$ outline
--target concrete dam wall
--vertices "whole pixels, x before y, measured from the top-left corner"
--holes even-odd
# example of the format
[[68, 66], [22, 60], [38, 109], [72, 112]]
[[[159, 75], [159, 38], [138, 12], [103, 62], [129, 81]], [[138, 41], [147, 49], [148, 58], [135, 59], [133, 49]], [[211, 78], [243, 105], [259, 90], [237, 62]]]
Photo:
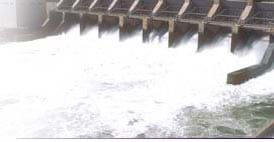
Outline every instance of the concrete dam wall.
[[143, 43], [149, 41], [149, 36], [154, 30], [160, 37], [167, 33], [169, 34], [168, 47], [175, 47], [182, 39], [186, 39], [196, 33], [198, 33], [198, 44], [197, 51], [199, 52], [208, 45], [215, 42], [218, 38], [231, 35], [230, 51], [233, 52], [242, 48], [250, 46], [252, 42], [262, 37], [268, 36], [269, 46], [260, 64], [245, 68], [228, 74], [227, 79], [227, 84], [240, 84], [250, 79], [258, 76], [264, 73], [271, 68], [274, 57], [274, 1], [270, 0], [47, 0], [48, 10], [48, 17], [39, 30], [35, 35], [23, 39], [28, 39], [34, 37], [43, 37], [68, 31], [74, 24], [80, 24], [80, 31], [83, 35], [89, 27], [98, 26], [98, 36], [101, 37], [103, 33], [115, 27], [119, 28], [119, 40], [124, 40], [138, 30], [142, 30]]

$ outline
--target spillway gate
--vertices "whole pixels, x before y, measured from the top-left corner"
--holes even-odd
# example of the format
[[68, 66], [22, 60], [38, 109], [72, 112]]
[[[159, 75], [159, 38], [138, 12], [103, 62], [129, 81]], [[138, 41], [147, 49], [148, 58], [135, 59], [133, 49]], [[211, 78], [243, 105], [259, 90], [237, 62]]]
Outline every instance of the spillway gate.
[[80, 23], [81, 35], [90, 27], [97, 25], [99, 30], [98, 35], [100, 38], [103, 33], [114, 27], [119, 27], [119, 39], [123, 40], [133, 34], [137, 29], [142, 29], [143, 33], [143, 42], [149, 41], [149, 35], [152, 31], [156, 31], [160, 37], [169, 32], [168, 47], [176, 46], [180, 40], [184, 39], [198, 32], [198, 51], [202, 50], [205, 46], [214, 42], [220, 37], [231, 33], [231, 53], [249, 45], [249, 41], [264, 36], [269, 36], [269, 45], [260, 64], [245, 68], [228, 74], [227, 79], [227, 84], [240, 84], [250, 79], [258, 76], [262, 74], [271, 67], [274, 57], [274, 1], [270, 0], [58, 0], [56, 8], [50, 11], [48, 18], [42, 27], [42, 32], [48, 34], [64, 32], [76, 23]]

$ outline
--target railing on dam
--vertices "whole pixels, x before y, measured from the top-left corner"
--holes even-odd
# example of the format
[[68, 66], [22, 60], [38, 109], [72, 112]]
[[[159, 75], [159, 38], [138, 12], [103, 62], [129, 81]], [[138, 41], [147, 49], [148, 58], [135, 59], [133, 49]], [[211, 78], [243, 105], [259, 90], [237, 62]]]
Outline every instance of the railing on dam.
[[86, 11], [90, 9], [89, 8], [94, 1], [95, 0], [78, 0], [77, 2], [76, 0], [73, 6], [73, 9], [76, 10]]
[[264, 3], [255, 3], [253, 12], [247, 20], [247, 24], [255, 25], [270, 26], [274, 26], [274, 5], [266, 2]]
[[244, 1], [237, 1], [226, 0], [222, 1], [220, 8], [221, 7], [217, 12], [216, 14], [212, 19], [212, 21], [225, 22], [233, 23], [237, 23], [240, 18], [241, 14], [243, 11], [246, 5], [246, 2]]
[[[60, 0], [55, 10], [50, 13], [62, 13], [60, 14], [54, 14], [62, 18], [61, 22], [58, 26], [59, 29], [63, 26], [70, 27], [66, 25], [76, 23], [69, 21], [79, 19], [81, 31], [90, 24], [94, 25], [98, 22], [99, 32], [99, 37], [104, 32], [115, 26], [119, 27], [120, 39], [124, 38], [140, 27], [143, 31], [143, 41], [146, 42], [152, 30], [156, 30], [159, 37], [168, 32], [169, 34], [169, 46], [174, 46], [176, 42], [181, 39], [187, 37], [195, 32], [198, 33], [198, 49], [199, 51], [219, 37], [229, 34], [231, 35], [231, 51], [233, 52], [244, 47], [249, 46], [250, 41], [268, 35], [270, 43], [268, 53], [264, 56], [264, 60], [261, 64], [240, 70], [229, 74], [227, 82], [231, 84], [239, 84], [251, 78], [262, 74], [270, 65], [273, 61], [274, 51], [272, 50], [274, 33], [274, 1], [270, 0]], [[50, 24], [51, 19], [56, 19], [51, 17], [47, 20]]]
[[177, 1], [179, 0], [167, 0], [169, 1], [165, 1], [159, 10], [157, 14], [154, 15], [156, 16], [168, 18], [170, 17], [173, 18], [171, 17], [176, 17], [178, 14], [180, 10], [185, 2], [185, 0]]
[[108, 8], [113, 0], [94, 0], [94, 4], [93, 2], [89, 9], [91, 12], [100, 13], [104, 13], [108, 12]]
[[110, 8], [110, 12], [112, 13], [121, 14], [127, 14], [129, 11], [131, 7], [135, 0], [117, 0], [116, 4], [115, 2], [112, 8]]
[[74, 3], [75, 3], [76, 0], [60, 0], [58, 4], [57, 5], [58, 9], [61, 9], [68, 10], [72, 8]]
[[169, 18], [176, 19], [180, 21], [187, 20], [193, 20], [198, 22], [205, 21], [217, 24], [218, 22], [221, 27], [221, 23], [230, 24], [235, 24], [239, 23], [243, 25], [244, 24], [251, 26], [251, 25], [264, 27], [263, 30], [264, 30], [266, 26], [273, 26], [274, 8], [274, 2], [267, 0], [60, 0], [57, 5], [59, 10], [72, 10], [87, 13], [92, 12], [117, 13], [127, 15], [139, 16], [143, 16]]
[[153, 10], [156, 5], [158, 1], [159, 0], [140, 0], [136, 6], [135, 9], [134, 7], [131, 13], [133, 15], [148, 16], [150, 16], [152, 14]]
[[211, 7], [213, 1], [211, 0], [202, 0], [204, 1], [198, 0], [192, 0], [190, 5], [188, 9], [185, 13], [186, 14], [183, 14], [181, 18], [186, 19], [193, 19], [200, 20], [204, 19], [207, 15]]

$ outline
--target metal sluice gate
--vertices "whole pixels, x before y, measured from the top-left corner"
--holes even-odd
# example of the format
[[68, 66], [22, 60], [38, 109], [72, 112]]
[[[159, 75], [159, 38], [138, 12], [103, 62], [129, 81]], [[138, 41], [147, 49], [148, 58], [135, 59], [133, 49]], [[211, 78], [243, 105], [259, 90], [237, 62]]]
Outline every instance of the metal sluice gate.
[[250, 79], [258, 76], [264, 73], [271, 68], [274, 57], [274, 0], [60, 0], [56, 3], [57, 7], [49, 12], [48, 18], [44, 23], [42, 27], [42, 32], [45, 36], [62, 32], [65, 32], [74, 25], [80, 23], [80, 33], [83, 34], [89, 27], [98, 26], [99, 32], [98, 36], [101, 37], [103, 33], [115, 27], [119, 27], [119, 39], [124, 40], [138, 30], [143, 30], [143, 42], [149, 41], [149, 34], [153, 31], [157, 32], [158, 36], [162, 36], [167, 32], [169, 33], [168, 44], [169, 47], [176, 46], [181, 39], [188, 38], [198, 32], [198, 51], [202, 50], [207, 45], [213, 43], [220, 37], [231, 33], [231, 52], [250, 46], [252, 42], [265, 36], [269, 36], [269, 45], [260, 63], [228, 74], [227, 79], [227, 84], [240, 84]]

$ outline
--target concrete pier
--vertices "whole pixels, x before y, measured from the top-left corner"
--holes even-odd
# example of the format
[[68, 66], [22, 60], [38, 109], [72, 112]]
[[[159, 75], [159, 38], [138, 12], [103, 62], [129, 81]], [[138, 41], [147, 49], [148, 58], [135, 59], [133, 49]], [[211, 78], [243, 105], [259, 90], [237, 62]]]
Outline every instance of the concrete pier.
[[229, 35], [227, 34], [231, 32], [230, 28], [223, 27], [219, 27], [203, 24], [205, 23], [201, 23], [199, 26], [198, 41], [198, 46], [197, 51], [200, 51], [207, 46], [218, 41], [221, 38], [225, 37], [225, 35]]
[[120, 16], [119, 19], [119, 40], [122, 41], [133, 35], [133, 34], [142, 29], [142, 20], [138, 19], [127, 18], [122, 16]]
[[98, 33], [99, 38], [103, 36], [102, 35], [106, 32], [113, 30], [116, 28], [118, 28], [119, 24], [119, 18], [110, 16], [106, 16], [100, 15], [98, 17], [98, 23], [99, 35]]
[[98, 16], [85, 14], [82, 14], [80, 18], [80, 34], [83, 35], [90, 29], [96, 26], [98, 26], [98, 21], [97, 23], [98, 19]]
[[63, 33], [63, 32], [65, 33], [71, 28], [76, 25], [80, 22], [80, 16], [79, 14], [69, 13], [64, 13], [66, 12], [62, 13], [62, 20], [60, 24], [59, 24], [54, 32], [56, 34]]
[[196, 25], [192, 25], [187, 23], [184, 23], [176, 22], [172, 20], [170, 20], [169, 23], [169, 36], [168, 45], [169, 47], [173, 47], [177, 46], [180, 42], [182, 40], [186, 40], [186, 41], [192, 37], [198, 31], [198, 27]]
[[142, 31], [143, 29], [142, 33], [143, 31], [142, 36], [142, 40], [144, 43], [149, 41], [149, 36], [152, 30], [152, 23], [148, 23], [153, 21], [148, 20], [148, 18], [144, 18], [143, 20], [142, 27]]
[[242, 48], [249, 45], [247, 45], [248, 43], [249, 38], [250, 40], [251, 33], [247, 31], [245, 31], [245, 30], [238, 27], [237, 28], [237, 29], [232, 32], [231, 43], [231, 52], [233, 52], [237, 49]]
[[168, 32], [169, 23], [166, 21], [160, 21], [144, 19], [143, 24], [143, 42], [148, 42], [149, 40], [149, 38], [150, 34], [154, 33], [154, 35], [152, 35], [152, 39], [156, 38], [157, 36], [160, 40], [164, 34]]
[[41, 31], [43, 32], [47, 32], [47, 34], [49, 34], [56, 29], [57, 26], [61, 24], [63, 16], [63, 13], [51, 11], [49, 14], [49, 16], [46, 21], [45, 21], [41, 27], [42, 27]]

